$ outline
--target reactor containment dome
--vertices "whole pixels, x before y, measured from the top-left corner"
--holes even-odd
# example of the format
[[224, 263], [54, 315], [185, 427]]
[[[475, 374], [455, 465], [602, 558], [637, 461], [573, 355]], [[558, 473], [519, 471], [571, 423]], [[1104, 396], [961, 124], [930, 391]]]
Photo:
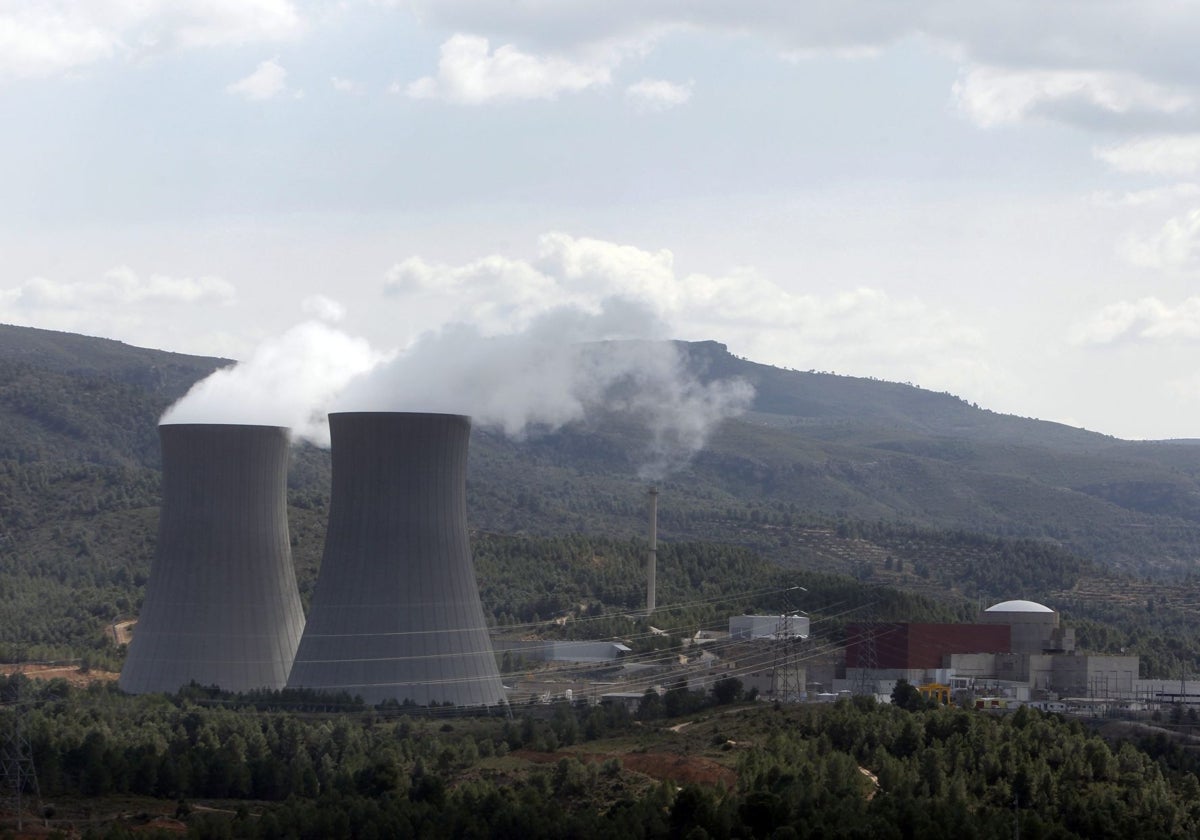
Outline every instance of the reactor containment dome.
[[283, 688], [305, 624], [292, 561], [287, 520], [286, 483], [290, 444], [288, 430], [282, 427], [214, 424], [168, 424], [159, 427], [163, 461], [163, 492], [157, 547], [142, 607], [118, 685], [130, 693], [174, 692], [193, 681], [231, 691]]
[[465, 488], [470, 419], [459, 415], [381, 412], [349, 412], [330, 414], [333, 477], [329, 521], [324, 554], [305, 629], [288, 682], [289, 687], [355, 695], [372, 705], [387, 701], [486, 707], [506, 702], [479, 596], [467, 531]]

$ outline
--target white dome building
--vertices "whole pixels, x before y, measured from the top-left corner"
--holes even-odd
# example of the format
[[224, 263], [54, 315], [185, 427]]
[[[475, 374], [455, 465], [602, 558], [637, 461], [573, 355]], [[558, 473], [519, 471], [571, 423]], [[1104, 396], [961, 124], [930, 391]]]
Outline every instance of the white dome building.
[[1030, 600], [1008, 600], [994, 605], [985, 610], [980, 618], [980, 623], [1008, 625], [1011, 629], [1011, 652], [1031, 654], [1074, 652], [1074, 630], [1060, 628], [1058, 614], [1050, 608]]

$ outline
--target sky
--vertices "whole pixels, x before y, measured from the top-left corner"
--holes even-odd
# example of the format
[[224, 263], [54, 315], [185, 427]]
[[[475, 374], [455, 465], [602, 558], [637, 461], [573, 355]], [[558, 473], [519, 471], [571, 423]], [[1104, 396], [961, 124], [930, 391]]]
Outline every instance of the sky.
[[517, 335], [557, 313], [640, 312], [599, 337], [663, 336], [724, 342], [734, 354], [781, 367], [875, 377], [952, 393], [992, 410], [1062, 422], [1126, 438], [1200, 437], [1200, 61], [1200, 8], [1179, 1], [875, 0], [604, 0], [0, 0], [0, 322], [104, 336], [142, 346], [247, 360], [298, 345], [294, 358], [341, 371], [360, 370], [466, 328], [474, 337]]

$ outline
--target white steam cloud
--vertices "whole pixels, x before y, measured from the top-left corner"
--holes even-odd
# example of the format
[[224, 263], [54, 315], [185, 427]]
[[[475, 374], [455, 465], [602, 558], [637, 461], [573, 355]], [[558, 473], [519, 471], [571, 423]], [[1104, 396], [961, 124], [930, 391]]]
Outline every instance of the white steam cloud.
[[609, 297], [595, 313], [567, 305], [535, 317], [521, 333], [488, 337], [473, 326], [455, 323], [422, 337], [406, 352], [354, 382], [338, 400], [336, 410], [426, 411], [468, 414], [480, 425], [499, 428], [512, 437], [556, 429], [602, 412], [629, 418], [649, 434], [640, 474], [648, 478], [659, 477], [681, 466], [706, 443], [709, 434], [721, 420], [743, 412], [753, 397], [752, 387], [740, 380], [703, 383], [689, 370], [677, 346], [659, 338], [664, 328], [646, 305]]
[[718, 423], [745, 410], [753, 396], [753, 388], [741, 380], [702, 381], [689, 367], [680, 346], [662, 339], [665, 328], [647, 305], [610, 297], [595, 312], [567, 305], [536, 316], [519, 332], [489, 336], [470, 324], [449, 324], [416, 340], [406, 351], [388, 356], [371, 350], [367, 343], [319, 322], [305, 323], [260, 346], [251, 358], [202, 381], [164, 415], [162, 422], [249, 423], [291, 426], [296, 435], [320, 445], [328, 445], [327, 411], [418, 411], [469, 414], [477, 425], [496, 428], [513, 437], [554, 430], [571, 423], [607, 415], [634, 425], [646, 449], [637, 455], [642, 478], [658, 478], [684, 465], [704, 444]]
[[313, 321], [297, 325], [280, 336], [264, 341], [246, 361], [217, 371], [192, 387], [186, 395], [164, 413], [160, 423], [214, 423], [289, 426], [294, 434], [319, 444], [328, 444], [328, 427], [324, 408], [351, 380], [378, 365], [383, 359], [365, 340], [352, 337], [321, 322]]

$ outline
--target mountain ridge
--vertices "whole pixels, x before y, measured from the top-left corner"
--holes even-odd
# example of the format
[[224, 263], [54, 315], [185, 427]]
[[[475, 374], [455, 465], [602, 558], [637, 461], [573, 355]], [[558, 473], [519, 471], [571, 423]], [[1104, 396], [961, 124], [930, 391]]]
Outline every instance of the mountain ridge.
[[[778, 369], [736, 358], [717, 341], [679, 344], [699, 377], [742, 375], [759, 388], [756, 404], [743, 416], [723, 422], [687, 467], [659, 481], [659, 536], [662, 543], [740, 546], [786, 570], [839, 574], [937, 599], [960, 611], [968, 604], [1025, 596], [1081, 617], [1084, 636], [1105, 651], [1136, 644], [1156, 672], [1170, 672], [1184, 655], [1178, 645], [1191, 635], [1192, 575], [1200, 545], [1200, 448], [1172, 443], [1129, 442], [1056, 424], [994, 414], [955, 397], [897, 383]], [[154, 550], [160, 479], [156, 424], [163, 411], [196, 381], [230, 362], [213, 357], [194, 357], [61, 333], [0, 325], [0, 639], [27, 638], [47, 656], [84, 645], [118, 662], [101, 629], [120, 616], [135, 616]], [[579, 421], [517, 441], [479, 424], [473, 429], [468, 474], [468, 521], [480, 540], [493, 533], [558, 545], [560, 539], [644, 539], [647, 483], [637, 475], [651, 435], [630, 418], [598, 407]], [[323, 543], [330, 473], [329, 452], [296, 443], [289, 468], [289, 526], [302, 594], [313, 585]], [[1120, 616], [1122, 632], [1102, 623]]]
[[[1001, 536], [1048, 539], [1110, 567], [1141, 573], [1178, 573], [1191, 567], [1200, 543], [1200, 448], [1172, 442], [1128, 441], [1051, 422], [994, 413], [946, 393], [867, 378], [788, 370], [741, 359], [716, 341], [676, 342], [689, 368], [703, 380], [738, 377], [755, 387], [754, 401], [745, 415], [723, 422], [700, 453], [679, 473], [662, 482], [691, 513], [734, 504], [793, 504], [828, 517], [909, 522], [929, 527], [960, 528]], [[231, 361], [162, 351], [68, 333], [0, 325], [0, 458], [22, 463], [52, 459], [157, 470], [156, 424], [161, 413], [194, 383]], [[591, 519], [613, 527], [634, 528], [637, 514], [599, 516], [603, 496], [624, 495], [635, 485], [646, 432], [625, 419], [599, 410], [558, 430], [514, 442], [480, 426], [473, 433], [472, 468], [476, 521], [483, 527], [557, 533]], [[297, 446], [293, 490], [318, 499], [327, 480], [327, 452]], [[554, 498], [546, 483], [568, 481], [574, 476], [584, 479], [575, 501]], [[526, 498], [548, 492], [539, 512], [515, 507], [517, 494], [509, 485], [522, 488]]]

